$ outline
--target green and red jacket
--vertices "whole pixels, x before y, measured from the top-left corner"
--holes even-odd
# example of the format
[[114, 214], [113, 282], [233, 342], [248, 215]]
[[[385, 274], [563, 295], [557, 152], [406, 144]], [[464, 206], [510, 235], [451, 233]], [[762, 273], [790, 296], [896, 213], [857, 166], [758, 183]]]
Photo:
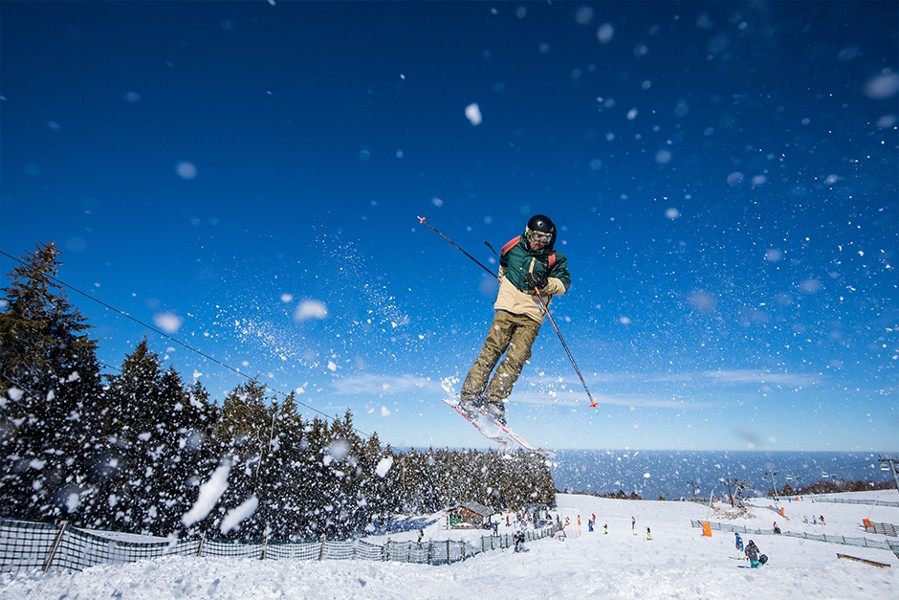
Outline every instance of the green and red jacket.
[[532, 252], [525, 238], [521, 237], [504, 245], [500, 258], [500, 286], [494, 306], [495, 310], [504, 310], [514, 314], [525, 315], [541, 324], [545, 316], [543, 309], [533, 289], [528, 286], [525, 277], [528, 272], [546, 275], [548, 282], [540, 294], [548, 307], [552, 297], [566, 293], [571, 283], [567, 258], [560, 252], [544, 248]]

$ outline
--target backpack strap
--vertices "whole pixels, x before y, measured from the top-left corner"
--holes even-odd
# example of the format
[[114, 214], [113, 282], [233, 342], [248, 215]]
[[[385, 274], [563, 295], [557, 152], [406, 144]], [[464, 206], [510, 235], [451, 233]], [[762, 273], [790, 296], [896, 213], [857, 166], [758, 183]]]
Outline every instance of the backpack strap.
[[505, 255], [514, 247], [519, 244], [521, 239], [520, 235], [512, 239], [504, 245], [502, 247], [501, 251], [501, 255]]

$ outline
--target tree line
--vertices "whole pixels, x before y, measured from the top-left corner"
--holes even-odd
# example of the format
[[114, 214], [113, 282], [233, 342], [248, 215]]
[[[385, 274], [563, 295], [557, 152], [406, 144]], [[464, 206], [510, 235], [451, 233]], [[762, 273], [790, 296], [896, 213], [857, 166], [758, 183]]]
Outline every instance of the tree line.
[[[401, 451], [381, 444], [376, 433], [366, 438], [356, 432], [350, 410], [341, 419], [303, 418], [293, 393], [279, 398], [259, 379], [248, 379], [216, 403], [199, 381], [187, 385], [173, 366], [166, 368], [144, 339], [123, 361], [118, 373], [102, 373], [88, 322], [68, 300], [56, 280], [60, 253], [53, 244], [39, 244], [10, 274], [0, 302], [0, 517], [37, 521], [66, 519], [75, 526], [163, 536], [206, 534], [227, 538], [311, 539], [348, 537], [383, 526], [398, 513], [424, 514], [472, 500], [493, 507], [517, 510], [532, 504], [552, 505], [555, 489], [546, 461], [535, 454], [436, 449]], [[188, 518], [201, 494], [212, 499], [210, 508]]]

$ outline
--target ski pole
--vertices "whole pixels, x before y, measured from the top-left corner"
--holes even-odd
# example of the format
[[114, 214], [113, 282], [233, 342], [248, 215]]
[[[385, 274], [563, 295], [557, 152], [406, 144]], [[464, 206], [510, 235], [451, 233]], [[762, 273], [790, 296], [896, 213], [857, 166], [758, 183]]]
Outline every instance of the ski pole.
[[590, 401], [589, 407], [593, 408], [597, 410], [598, 402], [594, 400], [590, 391], [568, 347], [545, 302], [540, 294], [540, 290], [535, 287], [534, 289], [537, 297], [539, 299], [541, 306], [549, 320], [581, 382]]
[[[598, 402], [594, 400], [590, 391], [562, 335], [560, 330], [556, 324], [554, 319], [540, 293], [539, 289], [535, 287], [534, 290], [543, 310], [548, 318], [559, 339], [561, 344], [577, 374], [581, 382], [590, 401], [589, 407], [596, 409]], [[499, 254], [488, 241], [485, 240], [484, 243], [492, 252], [498, 256]]]
[[[534, 290], [543, 310], [547, 316], [581, 382], [590, 401], [589, 407], [596, 409], [598, 402], [594, 400], [590, 391], [564, 339], [549, 310], [547, 305], [540, 294], [539, 289], [535, 287]], [[468, 253], [448, 237], [427, 222], [425, 218], [419, 216], [420, 223], [425, 224], [461, 252], [498, 280], [501, 279], [483, 264]], [[496, 254], [498, 254], [494, 248], [486, 241], [484, 243]]]
[[418, 218], [421, 224], [428, 226], [429, 228], [442, 237], [454, 247], [470, 259], [487, 272], [493, 277], [499, 279], [493, 271], [475, 258], [463, 249], [451, 239], [437, 229], [428, 222], [427, 222], [425, 217], [418, 216]]

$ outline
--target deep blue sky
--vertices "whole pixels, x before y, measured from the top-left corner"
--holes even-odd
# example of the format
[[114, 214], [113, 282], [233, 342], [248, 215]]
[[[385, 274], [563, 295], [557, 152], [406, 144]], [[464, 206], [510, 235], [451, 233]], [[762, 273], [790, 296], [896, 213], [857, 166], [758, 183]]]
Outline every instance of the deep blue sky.
[[[484, 440], [440, 403], [442, 379], [465, 377], [490, 323], [495, 282], [416, 219], [419, 214], [493, 268], [490, 251], [520, 232], [533, 212], [550, 214], [560, 228], [558, 249], [570, 256], [571, 293], [553, 304], [554, 316], [600, 407], [595, 413], [552, 328], [545, 327], [507, 409], [512, 426], [540, 445], [558, 448], [896, 450], [899, 431], [897, 240], [897, 2], [462, 2], [259, 2], [1, 2], [0, 12], [0, 249], [17, 256], [52, 240], [64, 251], [60, 279], [283, 391], [302, 389], [300, 401], [330, 415], [352, 409], [358, 427], [394, 445], [480, 446]], [[219, 400], [241, 377], [75, 293], [69, 295], [95, 328], [103, 362], [116, 367], [143, 337], [189, 381], [197, 376]]]

